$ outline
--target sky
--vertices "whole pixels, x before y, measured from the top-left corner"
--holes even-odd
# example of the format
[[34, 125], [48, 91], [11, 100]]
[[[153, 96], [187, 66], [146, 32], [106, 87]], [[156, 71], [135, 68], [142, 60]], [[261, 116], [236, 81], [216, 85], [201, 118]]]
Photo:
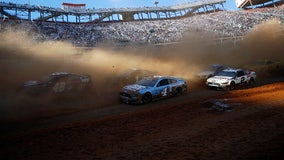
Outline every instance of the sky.
[[[48, 6], [57, 8], [57, 7], [61, 8], [63, 2], [68, 3], [82, 4], [86, 4], [86, 8], [122, 8], [129, 7], [131, 8], [149, 6], [155, 6], [154, 2], [158, 1], [158, 6], [168, 6], [185, 3], [186, 2], [190, 2], [195, 1], [197, 0], [2, 0], [0, 1], [22, 4], [40, 5], [44, 6]], [[225, 9], [228, 10], [237, 10], [236, 3], [235, 5], [235, 0], [227, 0], [227, 1], [224, 5]]]

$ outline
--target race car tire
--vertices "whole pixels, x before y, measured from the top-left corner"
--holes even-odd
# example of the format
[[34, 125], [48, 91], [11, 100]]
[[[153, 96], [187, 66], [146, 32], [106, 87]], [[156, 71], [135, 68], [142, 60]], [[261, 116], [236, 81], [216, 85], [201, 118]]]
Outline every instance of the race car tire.
[[142, 98], [142, 102], [145, 104], [146, 104], [152, 101], [152, 97], [151, 93], [148, 92], [144, 94]]
[[231, 82], [229, 86], [229, 90], [233, 90], [237, 87], [236, 86], [235, 82]]
[[253, 85], [255, 82], [254, 78], [250, 78], [249, 83], [249, 85]]
[[175, 96], [179, 96], [183, 94], [182, 88], [180, 87], [179, 86], [176, 90]]

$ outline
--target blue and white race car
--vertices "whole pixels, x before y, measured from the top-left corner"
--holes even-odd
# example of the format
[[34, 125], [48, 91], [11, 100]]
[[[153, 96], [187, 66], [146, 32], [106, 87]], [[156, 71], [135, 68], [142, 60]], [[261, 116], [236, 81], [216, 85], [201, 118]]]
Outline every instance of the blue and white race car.
[[149, 77], [146, 77], [134, 84], [124, 86], [120, 92], [120, 98], [122, 102], [127, 103], [138, 103], [143, 104], [151, 102], [152, 100], [156, 100], [174, 96], [179, 95], [187, 91], [187, 82], [183, 79], [173, 77], [163, 76], [153, 76]]

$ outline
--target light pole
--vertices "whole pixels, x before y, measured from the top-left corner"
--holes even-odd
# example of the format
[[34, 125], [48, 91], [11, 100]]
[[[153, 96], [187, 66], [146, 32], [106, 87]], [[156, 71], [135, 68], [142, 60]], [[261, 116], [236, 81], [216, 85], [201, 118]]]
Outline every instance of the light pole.
[[156, 6], [156, 8], [159, 2], [157, 1], [154, 2], [154, 3]]

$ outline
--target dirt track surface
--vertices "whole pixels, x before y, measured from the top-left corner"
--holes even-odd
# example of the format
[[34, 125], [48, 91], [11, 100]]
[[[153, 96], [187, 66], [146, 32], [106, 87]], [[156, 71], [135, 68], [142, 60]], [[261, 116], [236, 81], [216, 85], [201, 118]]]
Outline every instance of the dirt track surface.
[[82, 113], [77, 113], [70, 116], [61, 116], [57, 119], [46, 121], [39, 121], [33, 126], [26, 125], [21, 127], [25, 132], [14, 134], [1, 139], [0, 154], [2, 158], [7, 159], [117, 159], [212, 159], [220, 160], [221, 159], [280, 159], [284, 159], [284, 128], [283, 124], [284, 118], [284, 84], [282, 79], [278, 82], [258, 85], [252, 88], [243, 88], [233, 91], [192, 90], [189, 94], [174, 98], [151, 103], [147, 105], [126, 105], [122, 104], [114, 105], [103, 110], [95, 110]]

